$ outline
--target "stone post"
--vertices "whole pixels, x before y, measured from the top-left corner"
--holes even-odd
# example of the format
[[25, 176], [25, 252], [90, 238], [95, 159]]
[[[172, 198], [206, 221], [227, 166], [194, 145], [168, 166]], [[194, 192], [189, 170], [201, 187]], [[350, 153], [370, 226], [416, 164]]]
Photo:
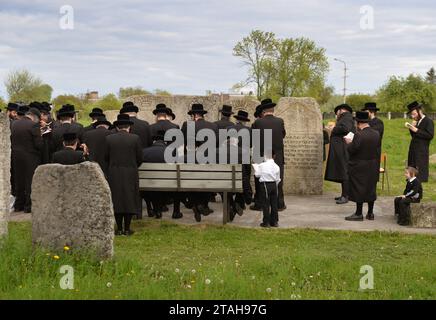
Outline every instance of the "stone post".
[[0, 237], [6, 235], [8, 230], [8, 226], [10, 198], [10, 166], [11, 156], [10, 133], [10, 122], [6, 114], [0, 111]]

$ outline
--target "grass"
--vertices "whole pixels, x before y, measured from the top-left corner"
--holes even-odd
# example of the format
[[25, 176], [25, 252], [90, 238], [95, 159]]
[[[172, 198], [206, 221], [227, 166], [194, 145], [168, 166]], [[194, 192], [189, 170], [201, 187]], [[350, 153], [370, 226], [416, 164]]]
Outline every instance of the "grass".
[[[383, 142], [383, 152], [388, 155], [387, 164], [390, 186], [390, 193], [387, 189], [386, 182], [385, 180], [385, 190], [381, 191], [381, 181], [378, 186], [378, 195], [383, 196], [399, 196], [404, 190], [405, 184], [404, 169], [408, 154], [408, 150], [411, 138], [408, 130], [404, 127], [405, 119], [395, 119], [391, 120], [383, 119], [385, 127]], [[430, 173], [429, 182], [424, 184], [423, 183], [424, 193], [424, 201], [436, 201], [436, 164], [431, 164], [429, 169]], [[325, 182], [324, 187], [325, 191], [333, 191], [338, 192], [340, 189], [340, 185], [335, 183]], [[430, 147], [430, 155], [436, 154], [436, 144], [433, 140]]]
[[[33, 250], [30, 237], [30, 222], [10, 223], [10, 234], [0, 250], [0, 299], [329, 299], [436, 299], [436, 256], [435, 252], [436, 238], [428, 235], [411, 235], [375, 232], [366, 233], [333, 231], [299, 230], [267, 230], [201, 225], [190, 227], [152, 220], [135, 222], [136, 234], [129, 238], [125, 237], [116, 238], [115, 245], [116, 255], [112, 261], [100, 262], [87, 256], [74, 253], [74, 248], [68, 252], [47, 252], [40, 249]], [[58, 284], [62, 276], [58, 269], [63, 265], [70, 265], [75, 269], [74, 290], [62, 290]], [[374, 268], [374, 290], [359, 291], [360, 269], [365, 264]], [[58, 255], [61, 259], [55, 260], [53, 255]], [[208, 278], [211, 284], [205, 284]]]

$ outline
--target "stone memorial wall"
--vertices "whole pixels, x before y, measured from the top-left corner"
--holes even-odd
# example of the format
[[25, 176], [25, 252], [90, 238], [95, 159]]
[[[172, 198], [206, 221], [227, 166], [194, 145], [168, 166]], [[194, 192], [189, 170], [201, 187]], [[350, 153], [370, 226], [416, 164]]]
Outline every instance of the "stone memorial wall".
[[11, 188], [10, 183], [10, 162], [11, 158], [10, 135], [10, 123], [8, 118], [6, 114], [0, 111], [0, 237], [6, 235], [8, 230], [9, 209], [10, 197], [10, 192]]

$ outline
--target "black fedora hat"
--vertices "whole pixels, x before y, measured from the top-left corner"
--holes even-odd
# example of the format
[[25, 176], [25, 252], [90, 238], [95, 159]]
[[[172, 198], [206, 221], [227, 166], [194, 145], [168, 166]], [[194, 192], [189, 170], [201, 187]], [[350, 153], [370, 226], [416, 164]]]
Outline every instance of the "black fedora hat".
[[224, 116], [229, 116], [235, 113], [232, 110], [232, 106], [228, 105], [223, 105], [222, 109], [218, 111], [220, 111]]
[[152, 136], [152, 140], [156, 141], [157, 140], [164, 140], [165, 134], [165, 130], [159, 130]]
[[407, 106], [408, 110], [408, 114], [409, 114], [414, 110], [418, 109], [422, 109], [422, 105], [416, 101], [415, 101], [411, 103]]
[[207, 113], [206, 109], [205, 111], [203, 105], [201, 104], [195, 103], [197, 104], [192, 104], [191, 108], [192, 109], [188, 111], [189, 116], [190, 115], [197, 114], [201, 114], [203, 115]]
[[47, 102], [42, 102], [41, 105], [42, 105], [41, 112], [47, 114], [49, 114], [50, 113], [52, 108], [51, 109], [51, 104]]
[[139, 112], [139, 108], [135, 105], [134, 104], [133, 102], [129, 101], [124, 103], [120, 111], [120, 113], [131, 113], [129, 112], [137, 113]]
[[255, 118], [259, 118], [261, 114], [260, 105], [258, 105], [255, 110], [254, 115]]
[[5, 109], [9, 111], [17, 111], [19, 105], [16, 103], [9, 102], [6, 107]]
[[24, 116], [29, 110], [30, 109], [29, 106], [25, 105], [18, 105], [17, 112], [18, 115], [20, 116]]
[[39, 102], [35, 101], [33, 103], [32, 101], [29, 105], [29, 108], [34, 108], [40, 111], [43, 109], [43, 105]]
[[347, 104], [340, 104], [342, 105], [338, 105], [334, 110], [335, 115], [336, 114], [338, 110], [343, 109], [344, 109], [350, 112], [351, 113], [353, 112], [352, 107]]
[[74, 116], [76, 112], [74, 106], [75, 105], [67, 104], [65, 106], [64, 104], [58, 112], [57, 115], [59, 117], [74, 117]]
[[238, 120], [246, 122], [248, 122], [251, 120], [248, 117], [248, 112], [241, 110], [239, 110], [235, 116], [234, 114], [234, 118], [236, 118]]
[[259, 114], [266, 109], [274, 108], [276, 105], [276, 103], [272, 102], [272, 100], [268, 98], [263, 100], [262, 100], [260, 105], [258, 106], [260, 111], [260, 113]]
[[112, 124], [107, 120], [105, 115], [103, 114], [101, 115], [96, 117], [96, 121], [92, 124], [94, 128], [95, 128], [100, 125], [106, 125], [110, 127]]
[[174, 113], [171, 108], [168, 108], [169, 112], [169, 114], [172, 118], [172, 120], [175, 120], [176, 119], [176, 115]]
[[90, 118], [94, 118], [104, 115], [103, 110], [100, 108], [96, 107], [95, 109], [94, 107], [89, 115]]
[[129, 115], [122, 113], [117, 116], [117, 120], [113, 123], [114, 126], [125, 125], [133, 125], [133, 121], [131, 121]]
[[161, 103], [156, 105], [155, 110], [153, 110], [153, 114], [155, 115], [159, 113], [162, 113], [170, 115], [171, 110], [168, 108], [167, 107], [165, 104]]
[[374, 102], [367, 102], [369, 103], [365, 103], [365, 105], [363, 109], [360, 111], [371, 111], [373, 112], [378, 111], [381, 109], [377, 108], [377, 104]]
[[356, 111], [356, 115], [354, 119], [358, 122], [369, 122], [371, 120], [367, 111]]
[[77, 134], [74, 132], [67, 132], [63, 134], [63, 141], [72, 141], [77, 140]]

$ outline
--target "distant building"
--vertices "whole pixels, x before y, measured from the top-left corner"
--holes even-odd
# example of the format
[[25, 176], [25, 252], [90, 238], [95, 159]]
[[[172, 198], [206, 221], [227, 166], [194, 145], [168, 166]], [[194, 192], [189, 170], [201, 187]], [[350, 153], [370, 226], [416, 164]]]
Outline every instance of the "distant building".
[[91, 91], [86, 93], [85, 98], [91, 102], [94, 102], [100, 100], [99, 96], [98, 91]]

